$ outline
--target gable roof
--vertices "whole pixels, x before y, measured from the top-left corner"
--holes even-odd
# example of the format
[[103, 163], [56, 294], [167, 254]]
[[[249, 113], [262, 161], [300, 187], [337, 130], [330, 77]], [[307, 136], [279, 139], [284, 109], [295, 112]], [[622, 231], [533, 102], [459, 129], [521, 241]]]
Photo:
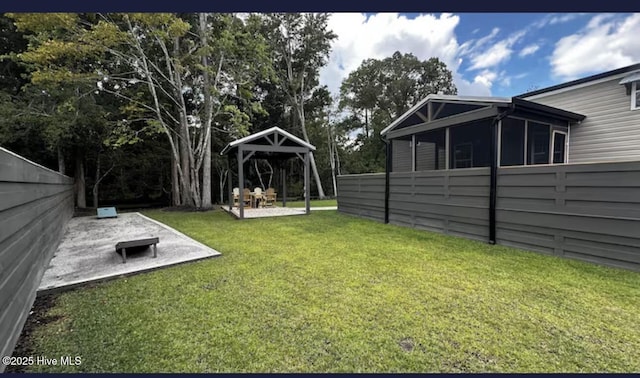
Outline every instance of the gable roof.
[[609, 77], [623, 74], [635, 71], [640, 71], [640, 63], [632, 65], [613, 70], [579, 79], [541, 89], [521, 94], [513, 97], [523, 98], [535, 96], [541, 94], [575, 86], [588, 83], [594, 81], [605, 79]]
[[469, 96], [448, 95], [434, 94], [429, 94], [429, 95], [412, 107], [381, 131], [381, 135], [385, 135], [389, 131], [393, 129], [420, 109], [430, 101], [443, 101], [453, 103], [474, 103], [490, 105], [496, 103], [510, 103], [511, 99], [507, 98], [497, 97]]
[[304, 147], [314, 151], [316, 150], [315, 146], [310, 144], [288, 132], [278, 127], [273, 127], [268, 129], [258, 132], [234, 141], [229, 143], [220, 153], [221, 156], [227, 153], [232, 149], [242, 144], [248, 144], [249, 142], [253, 142], [258, 141], [262, 139], [270, 143], [274, 143], [266, 137], [276, 134], [288, 139], [301, 147]]
[[[584, 115], [558, 108], [533, 102], [522, 98], [484, 97], [463, 96], [441, 95], [429, 95], [424, 99], [410, 109], [380, 132], [382, 137], [400, 125], [413, 114], [423, 107], [427, 103], [432, 100], [448, 103], [457, 103], [486, 105], [486, 109], [493, 108], [500, 112], [500, 108], [512, 107], [519, 110], [541, 114], [571, 122], [575, 122], [582, 121], [585, 117]], [[472, 112], [463, 112], [458, 115], [469, 114]], [[486, 111], [482, 115], [487, 116]], [[429, 122], [434, 123], [435, 121]]]

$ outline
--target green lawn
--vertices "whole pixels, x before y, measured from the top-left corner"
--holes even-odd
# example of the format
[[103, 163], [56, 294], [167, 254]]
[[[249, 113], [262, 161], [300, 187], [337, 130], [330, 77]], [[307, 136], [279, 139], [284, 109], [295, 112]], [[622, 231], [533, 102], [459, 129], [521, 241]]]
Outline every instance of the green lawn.
[[[326, 200], [311, 200], [310, 202], [310, 206], [313, 207], [333, 207], [337, 206], [337, 200], [335, 199], [328, 199]], [[291, 202], [287, 202], [287, 207], [305, 207], [305, 201], [293, 201]], [[277, 206], [282, 206], [281, 202], [277, 202]]]
[[32, 333], [33, 356], [82, 356], [82, 365], [74, 367], [32, 366], [33, 371], [149, 372], [640, 372], [640, 274], [427, 232], [377, 223], [328, 211], [302, 216], [237, 221], [222, 212], [186, 213], [152, 211], [145, 214], [174, 227], [223, 253], [220, 257], [117, 280], [59, 295], [47, 316], [51, 321]]

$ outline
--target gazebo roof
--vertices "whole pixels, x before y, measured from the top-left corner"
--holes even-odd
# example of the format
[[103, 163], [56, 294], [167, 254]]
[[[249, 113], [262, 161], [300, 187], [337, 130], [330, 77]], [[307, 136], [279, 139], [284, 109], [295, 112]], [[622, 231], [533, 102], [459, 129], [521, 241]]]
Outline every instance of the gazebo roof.
[[244, 151], [249, 151], [254, 152], [254, 157], [259, 158], [286, 158], [296, 156], [296, 154], [311, 151], [315, 151], [316, 147], [312, 145], [284, 130], [278, 127], [273, 127], [234, 141], [228, 144], [220, 153], [221, 156], [236, 151], [240, 148]]

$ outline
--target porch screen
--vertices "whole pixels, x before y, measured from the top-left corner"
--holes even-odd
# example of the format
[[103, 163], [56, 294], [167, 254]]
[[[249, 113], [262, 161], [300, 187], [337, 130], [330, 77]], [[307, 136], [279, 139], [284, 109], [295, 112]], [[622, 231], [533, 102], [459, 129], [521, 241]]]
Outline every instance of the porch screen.
[[412, 172], [412, 158], [413, 154], [412, 141], [411, 137], [406, 138], [400, 138], [392, 140], [392, 172]]
[[527, 149], [527, 165], [542, 164], [549, 164], [550, 150], [550, 125], [530, 121], [528, 122], [527, 139], [528, 144]]
[[525, 128], [525, 121], [520, 119], [506, 118], [502, 120], [500, 146], [501, 154], [500, 165], [503, 166], [524, 165]]
[[416, 171], [433, 170], [446, 169], [446, 151], [445, 144], [446, 136], [445, 129], [440, 129], [438, 130], [430, 131], [416, 134]]
[[491, 120], [484, 120], [450, 128], [450, 146], [451, 147], [450, 160], [451, 168], [461, 168], [486, 167], [490, 165], [491, 127]]

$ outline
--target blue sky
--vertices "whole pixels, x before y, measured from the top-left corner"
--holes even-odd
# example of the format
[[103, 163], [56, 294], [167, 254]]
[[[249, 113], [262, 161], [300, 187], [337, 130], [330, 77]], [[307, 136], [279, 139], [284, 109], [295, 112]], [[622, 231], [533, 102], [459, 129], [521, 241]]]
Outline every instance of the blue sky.
[[510, 97], [537, 88], [541, 88], [640, 62], [640, 13], [613, 14], [577, 13], [497, 13], [421, 14], [387, 13], [368, 14], [360, 13], [336, 13], [331, 15], [329, 26], [339, 37], [333, 43], [329, 63], [321, 72], [321, 84], [326, 84], [334, 95], [338, 92], [341, 81], [366, 58], [383, 59], [398, 50], [404, 53], [410, 52], [423, 60], [435, 56], [445, 62], [454, 75], [454, 81], [460, 95], [473, 95]]

